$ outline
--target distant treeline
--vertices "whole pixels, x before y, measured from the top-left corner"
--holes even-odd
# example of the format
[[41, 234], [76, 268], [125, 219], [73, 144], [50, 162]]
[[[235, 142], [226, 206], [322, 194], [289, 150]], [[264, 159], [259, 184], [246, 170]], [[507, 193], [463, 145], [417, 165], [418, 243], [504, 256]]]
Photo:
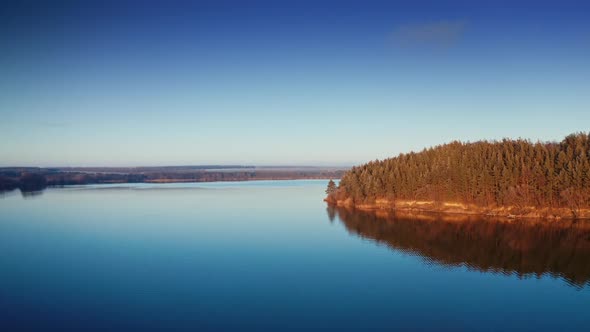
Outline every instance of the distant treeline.
[[362, 166], [354, 167], [343, 175], [338, 188], [329, 195], [328, 200], [343, 200], [350, 199], [354, 204], [371, 203], [377, 199], [446, 202], [456, 202], [481, 206], [512, 206], [518, 208], [533, 207], [568, 208], [576, 216], [580, 210], [590, 208], [590, 135], [585, 133], [576, 133], [568, 136], [560, 142], [532, 142], [524, 139], [495, 141], [481, 141], [470, 143], [454, 142], [426, 149], [418, 153], [412, 152], [388, 159], [370, 162]]
[[12, 190], [19, 188], [24, 191], [30, 191], [41, 190], [48, 186], [81, 185], [87, 184], [118, 183], [165, 182], [200, 182], [223, 181], [272, 180], [329, 178], [338, 178], [344, 173], [342, 169], [305, 167], [299, 168], [266, 168], [258, 169], [253, 167], [233, 166], [179, 166], [167, 167], [119, 168], [35, 168], [31, 167], [25, 168], [0, 168], [0, 191]]
[[0, 175], [0, 191], [8, 191], [13, 190], [18, 188], [24, 191], [36, 191], [41, 190], [47, 187], [47, 180], [45, 176], [41, 174], [37, 173], [24, 172], [17, 175], [9, 174], [13, 176]]

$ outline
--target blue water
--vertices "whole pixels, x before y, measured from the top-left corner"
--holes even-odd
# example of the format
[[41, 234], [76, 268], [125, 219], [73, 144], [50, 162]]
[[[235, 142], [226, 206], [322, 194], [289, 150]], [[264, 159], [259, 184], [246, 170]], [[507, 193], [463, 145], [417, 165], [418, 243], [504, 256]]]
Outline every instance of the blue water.
[[587, 285], [573, 285], [558, 275], [523, 276], [516, 273], [497, 273], [480, 271], [465, 264], [449, 266], [407, 250], [399, 250], [347, 228], [337, 215], [332, 221], [322, 200], [327, 180], [300, 180], [181, 184], [133, 184], [82, 186], [48, 189], [39, 195], [22, 197], [18, 191], [0, 196], [0, 331], [175, 330], [205, 331], [238, 330], [311, 330], [316, 329], [353, 330], [379, 329], [473, 331], [588, 331], [590, 324], [590, 291]]

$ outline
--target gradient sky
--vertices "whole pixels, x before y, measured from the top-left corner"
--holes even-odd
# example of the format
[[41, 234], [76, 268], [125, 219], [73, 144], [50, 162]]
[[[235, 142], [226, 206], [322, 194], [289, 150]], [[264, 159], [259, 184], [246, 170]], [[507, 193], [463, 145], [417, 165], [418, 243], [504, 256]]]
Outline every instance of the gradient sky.
[[349, 165], [455, 140], [498, 139], [502, 137], [557, 140], [572, 132], [590, 130], [590, 2], [442, 1], [333, 1], [230, 1], [96, 2], [21, 1], [11, 4], [3, 1], [0, 10], [0, 166], [118, 166], [200, 164]]

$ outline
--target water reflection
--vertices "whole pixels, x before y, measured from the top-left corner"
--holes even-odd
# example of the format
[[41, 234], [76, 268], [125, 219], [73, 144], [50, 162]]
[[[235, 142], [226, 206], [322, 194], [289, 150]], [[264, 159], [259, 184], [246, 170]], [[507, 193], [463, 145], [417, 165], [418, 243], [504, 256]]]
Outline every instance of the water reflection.
[[436, 214], [412, 214], [389, 211], [369, 212], [340, 208], [328, 207], [328, 215], [331, 220], [335, 214], [350, 233], [384, 244], [393, 249], [420, 256], [427, 262], [449, 267], [456, 266], [466, 266], [471, 269], [486, 272], [508, 274], [516, 274], [521, 277], [539, 276], [548, 275], [564, 279], [567, 283], [577, 288], [590, 287], [590, 222], [572, 221], [491, 220], [466, 216], [452, 216]]
[[26, 199], [30, 198], [34, 198], [40, 196], [44, 193], [44, 187], [43, 189], [35, 190], [20, 189], [6, 190], [0, 190], [0, 199], [6, 197], [13, 195], [15, 193], [20, 192], [21, 196]]
[[44, 190], [22, 190], [21, 188], [20, 193], [21, 191], [21, 196], [26, 199], [39, 197], [40, 196], [43, 194]]

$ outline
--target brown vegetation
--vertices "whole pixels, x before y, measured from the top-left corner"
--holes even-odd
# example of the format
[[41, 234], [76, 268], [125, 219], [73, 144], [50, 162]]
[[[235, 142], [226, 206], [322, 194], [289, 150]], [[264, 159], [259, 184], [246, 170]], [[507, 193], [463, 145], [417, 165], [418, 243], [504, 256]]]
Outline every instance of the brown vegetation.
[[373, 162], [353, 168], [344, 174], [338, 188], [325, 199], [329, 202], [345, 206], [355, 206], [361, 208], [383, 208], [416, 209], [445, 212], [490, 214], [509, 216], [590, 218], [590, 135], [583, 133], [568, 135], [562, 142], [535, 143], [525, 140], [482, 141], [473, 143], [454, 142], [414, 153], [402, 154], [393, 158]]

